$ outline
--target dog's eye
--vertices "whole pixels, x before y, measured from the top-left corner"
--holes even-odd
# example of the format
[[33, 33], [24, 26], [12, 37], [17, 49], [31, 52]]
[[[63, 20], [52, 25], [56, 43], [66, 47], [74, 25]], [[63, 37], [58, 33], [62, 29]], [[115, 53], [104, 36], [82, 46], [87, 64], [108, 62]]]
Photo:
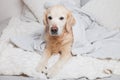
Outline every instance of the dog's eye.
[[63, 17], [58, 18], [61, 20], [62, 20], [65, 18]]
[[47, 18], [50, 20], [52, 20], [52, 17], [50, 16]]

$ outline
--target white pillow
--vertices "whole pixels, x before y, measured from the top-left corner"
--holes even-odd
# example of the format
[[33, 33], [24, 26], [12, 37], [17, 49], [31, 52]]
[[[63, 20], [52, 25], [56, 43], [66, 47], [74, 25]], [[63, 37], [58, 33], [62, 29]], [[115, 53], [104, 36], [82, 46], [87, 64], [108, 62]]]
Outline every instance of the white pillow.
[[88, 14], [89, 15], [94, 16], [99, 23], [107, 27], [109, 27], [113, 29], [114, 28], [115, 28], [119, 27], [120, 29], [120, 0], [90, 0], [86, 5], [82, 7], [82, 11]]
[[21, 0], [8, 0], [10, 1], [6, 0], [0, 0], [0, 21], [2, 21], [9, 18], [13, 16], [20, 16], [22, 11], [22, 4]]
[[[51, 2], [53, 5], [53, 3], [56, 4], [61, 2], [62, 1], [68, 2], [68, 0], [49, 0], [51, 1], [47, 0], [23, 0], [23, 1], [29, 8], [33, 13], [35, 17], [36, 15], [36, 19], [37, 18], [39, 22], [42, 22], [42, 20], [44, 9], [44, 4], [47, 2]], [[77, 6], [78, 7], [80, 7], [80, 0], [69, 0], [69, 3], [71, 3]]]

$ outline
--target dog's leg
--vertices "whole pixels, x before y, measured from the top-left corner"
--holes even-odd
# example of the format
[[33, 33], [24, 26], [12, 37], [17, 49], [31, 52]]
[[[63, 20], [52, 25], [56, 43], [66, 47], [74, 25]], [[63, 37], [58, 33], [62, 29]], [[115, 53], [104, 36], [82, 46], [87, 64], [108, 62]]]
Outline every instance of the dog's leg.
[[45, 49], [44, 54], [43, 52], [42, 58], [37, 68], [37, 71], [40, 72], [44, 73], [46, 69], [46, 66], [48, 61], [51, 56], [51, 52], [47, 49]]
[[55, 76], [64, 65], [64, 63], [65, 65], [72, 56], [69, 49], [69, 52], [68, 50], [64, 50], [64, 53], [63, 51], [58, 61], [48, 70], [46, 76], [48, 77], [46, 78], [51, 78]]

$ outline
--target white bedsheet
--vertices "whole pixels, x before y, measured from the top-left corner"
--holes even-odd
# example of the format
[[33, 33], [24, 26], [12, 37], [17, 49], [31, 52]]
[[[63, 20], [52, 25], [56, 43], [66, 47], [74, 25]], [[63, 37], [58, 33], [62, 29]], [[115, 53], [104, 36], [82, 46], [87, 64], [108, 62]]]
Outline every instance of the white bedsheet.
[[[54, 77], [55, 80], [57, 79], [76, 78], [87, 76], [90, 79], [94, 79], [98, 77], [106, 77], [111, 75], [111, 70], [113, 74], [115, 74], [120, 75], [120, 71], [119, 66], [120, 68], [120, 62], [115, 59], [120, 59], [119, 49], [120, 45], [120, 34], [119, 30], [110, 30], [106, 29], [100, 25], [93, 19], [84, 13], [77, 11], [75, 11], [76, 16], [80, 16], [76, 19], [79, 23], [73, 27], [74, 37], [75, 40], [73, 46], [73, 54], [78, 55], [78, 56], [72, 58], [64, 67], [57, 76]], [[4, 30], [2, 35], [0, 39], [0, 74], [9, 75], [18, 75], [23, 73], [36, 78], [38, 77], [43, 78], [45, 78], [45, 76], [37, 72], [36, 73], [36, 68], [40, 60], [40, 55], [35, 51], [37, 51], [42, 54], [45, 45], [43, 36], [44, 32], [43, 32], [44, 27], [43, 25], [36, 22], [28, 22], [22, 21], [18, 18], [12, 18], [9, 23], [6, 29]], [[48, 67], [50, 67], [58, 57], [59, 56], [54, 56], [49, 63]], [[112, 58], [112, 60], [101, 60], [96, 58]], [[78, 28], [77, 29], [78, 25], [80, 25], [80, 34], [83, 33], [83, 35], [78, 35], [79, 32], [77, 32]], [[80, 42], [81, 40], [82, 38], [82, 42]]]

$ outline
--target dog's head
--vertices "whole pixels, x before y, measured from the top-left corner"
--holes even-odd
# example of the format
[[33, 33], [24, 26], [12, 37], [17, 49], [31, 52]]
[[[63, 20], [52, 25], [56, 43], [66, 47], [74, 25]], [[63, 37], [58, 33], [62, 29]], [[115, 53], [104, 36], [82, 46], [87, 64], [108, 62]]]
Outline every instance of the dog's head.
[[67, 32], [71, 31], [72, 27], [75, 23], [75, 20], [71, 12], [63, 6], [57, 5], [58, 6], [54, 6], [47, 9], [44, 14], [44, 20], [43, 21], [46, 28], [46, 31], [49, 32], [50, 35], [53, 36], [60, 36], [63, 32], [65, 29]]

